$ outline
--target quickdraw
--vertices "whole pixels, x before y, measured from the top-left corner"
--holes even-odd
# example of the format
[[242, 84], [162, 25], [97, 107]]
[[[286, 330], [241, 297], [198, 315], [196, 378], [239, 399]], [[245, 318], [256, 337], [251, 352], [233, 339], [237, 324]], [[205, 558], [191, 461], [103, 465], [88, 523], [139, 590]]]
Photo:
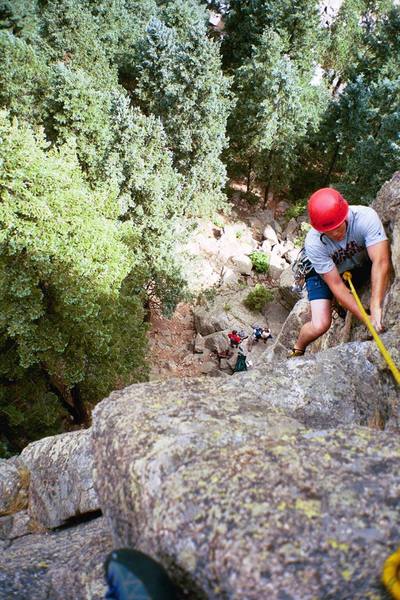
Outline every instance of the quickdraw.
[[292, 271], [294, 275], [295, 285], [299, 287], [299, 288], [303, 288], [307, 274], [314, 270], [311, 262], [306, 255], [304, 246], [300, 251], [296, 259], [292, 265]]

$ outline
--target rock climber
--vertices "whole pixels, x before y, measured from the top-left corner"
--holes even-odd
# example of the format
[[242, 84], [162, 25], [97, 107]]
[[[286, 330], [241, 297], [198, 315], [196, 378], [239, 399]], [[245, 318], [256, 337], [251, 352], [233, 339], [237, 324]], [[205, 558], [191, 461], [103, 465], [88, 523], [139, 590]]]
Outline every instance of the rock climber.
[[259, 342], [259, 340], [263, 340], [265, 344], [268, 339], [272, 339], [272, 334], [270, 328], [264, 328], [256, 324], [253, 326], [253, 330], [248, 342], [247, 346], [248, 352], [251, 352], [252, 348], [254, 344]]
[[355, 287], [371, 278], [370, 313], [372, 322], [377, 332], [383, 331], [382, 314], [382, 305], [389, 281], [391, 266], [389, 243], [382, 224], [376, 212], [370, 207], [354, 205], [350, 206], [341, 194], [333, 188], [322, 188], [312, 194], [308, 202], [308, 213], [312, 227], [306, 236], [305, 245], [305, 253], [313, 268], [306, 274], [306, 286], [311, 309], [311, 321], [304, 324], [289, 357], [302, 356], [308, 345], [326, 332], [331, 325], [332, 313], [332, 299], [335, 298], [340, 305], [361, 320], [362, 316], [354, 298], [341, 276], [346, 271], [351, 271]]
[[228, 332], [228, 337], [230, 341], [230, 346], [233, 348], [237, 348], [241, 342], [242, 340], [241, 336], [238, 334], [237, 330], [232, 330], [229, 334]]

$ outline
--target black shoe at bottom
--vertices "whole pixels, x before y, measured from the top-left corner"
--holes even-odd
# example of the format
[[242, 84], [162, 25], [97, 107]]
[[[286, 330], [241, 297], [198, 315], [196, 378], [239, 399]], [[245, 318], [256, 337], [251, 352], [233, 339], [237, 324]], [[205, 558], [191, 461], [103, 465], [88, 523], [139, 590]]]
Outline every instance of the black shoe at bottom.
[[137, 550], [127, 549], [119, 549], [112, 552], [108, 556], [105, 563], [105, 575], [109, 588], [105, 597], [108, 600], [177, 600], [176, 591], [164, 568], [158, 563], [150, 557]]

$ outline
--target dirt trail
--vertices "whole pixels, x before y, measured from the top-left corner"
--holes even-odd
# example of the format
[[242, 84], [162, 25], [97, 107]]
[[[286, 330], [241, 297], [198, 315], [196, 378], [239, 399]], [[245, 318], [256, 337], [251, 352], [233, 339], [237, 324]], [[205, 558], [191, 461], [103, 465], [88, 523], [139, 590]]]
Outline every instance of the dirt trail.
[[153, 314], [151, 318], [151, 329], [149, 334], [150, 346], [151, 379], [164, 379], [174, 377], [196, 376], [201, 374], [202, 363], [207, 359], [210, 354], [207, 350], [204, 354], [193, 354], [193, 344], [195, 336], [194, 320], [190, 305], [185, 303], [179, 303], [172, 318], [168, 319], [157, 314]]

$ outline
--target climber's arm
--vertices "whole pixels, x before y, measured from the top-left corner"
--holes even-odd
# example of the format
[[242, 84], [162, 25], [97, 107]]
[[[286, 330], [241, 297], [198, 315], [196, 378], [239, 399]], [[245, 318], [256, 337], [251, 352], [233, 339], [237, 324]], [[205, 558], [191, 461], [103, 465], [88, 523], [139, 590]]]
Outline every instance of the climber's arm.
[[386, 240], [367, 247], [368, 254], [372, 262], [371, 277], [371, 286], [370, 309], [372, 323], [378, 332], [382, 331], [383, 327], [382, 322], [382, 306], [384, 297], [388, 286], [391, 267], [391, 263], [389, 242]]
[[355, 315], [359, 320], [363, 321], [362, 315], [353, 296], [344, 283], [335, 265], [335, 267], [329, 272], [321, 275], [321, 276], [329, 287], [335, 297], [341, 305]]

